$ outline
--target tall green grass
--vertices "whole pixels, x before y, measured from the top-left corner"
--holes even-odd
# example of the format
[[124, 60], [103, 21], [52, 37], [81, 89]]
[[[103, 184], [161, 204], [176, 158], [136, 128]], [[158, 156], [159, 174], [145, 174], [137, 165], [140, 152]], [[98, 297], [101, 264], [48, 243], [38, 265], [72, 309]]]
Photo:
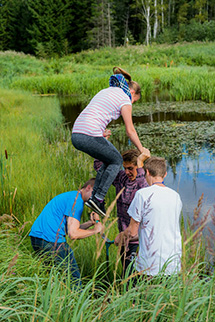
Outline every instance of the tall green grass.
[[[0, 252], [0, 321], [39, 321], [69, 322], [85, 321], [213, 321], [215, 317], [214, 304], [214, 274], [207, 275], [204, 253], [205, 249], [201, 226], [207, 221], [206, 216], [202, 222], [198, 217], [199, 210], [196, 208], [195, 217], [200, 228], [189, 225], [189, 229], [182, 229], [183, 235], [183, 268], [178, 277], [163, 278], [159, 276], [153, 280], [138, 280], [135, 289], [127, 279], [120, 280], [121, 266], [117, 247], [111, 245], [110, 252], [110, 260], [111, 278], [109, 282], [106, 275], [105, 249], [104, 242], [99, 235], [86, 239], [73, 242], [69, 241], [73, 249], [82, 274], [83, 284], [83, 292], [79, 293], [75, 289], [70, 289], [69, 278], [56, 267], [45, 267], [41, 259], [33, 254], [28, 236], [31, 225], [47, 202], [57, 194], [72, 189], [77, 189], [79, 185], [95, 174], [92, 168], [92, 159], [84, 154], [74, 150], [70, 141], [70, 132], [62, 126], [63, 121], [58, 101], [54, 98], [39, 98], [23, 92], [0, 90], [0, 112], [1, 120], [0, 129], [1, 163], [0, 234], [1, 246], [4, 251]], [[111, 240], [117, 233], [116, 223], [112, 225], [115, 215], [115, 208], [106, 222], [106, 233]], [[110, 189], [107, 199], [108, 205], [114, 198], [114, 191]], [[120, 131], [117, 136], [119, 140], [123, 140], [124, 132]], [[85, 219], [87, 214], [85, 209]]]
[[[162, 45], [154, 44], [150, 46], [138, 45], [134, 46], [111, 48], [106, 48], [84, 51], [71, 56], [70, 56], [76, 64], [88, 64], [101, 67], [102, 66], [107, 65], [111, 66], [118, 65], [133, 67], [137, 65], [146, 66], [156, 66], [161, 67], [168, 66], [178, 66], [182, 65], [189, 66], [208, 66], [215, 67], [215, 62], [214, 53], [215, 47], [215, 43], [209, 42], [196, 42], [194, 43], [186, 43], [171, 45], [164, 44]], [[67, 56], [63, 60], [67, 60]]]
[[144, 100], [150, 100], [154, 91], [168, 90], [170, 98], [177, 101], [194, 100], [202, 100], [208, 102], [214, 102], [214, 72], [215, 62], [213, 53], [215, 48], [215, 43], [192, 43], [194, 44], [160, 45], [154, 45], [150, 47], [140, 46], [134, 46], [85, 51], [58, 59], [41, 60], [31, 56], [13, 52], [1, 52], [0, 56], [1, 86], [25, 90], [38, 94], [55, 94], [66, 95], [77, 94], [90, 97], [94, 96], [97, 92], [103, 88], [108, 87], [108, 79], [112, 72], [112, 68], [116, 65], [122, 67], [130, 72], [133, 79], [140, 83], [142, 90], [142, 96]]
[[[48, 202], [55, 196], [66, 191], [76, 190], [91, 177], [95, 176], [92, 159], [88, 156], [74, 149], [71, 142], [71, 135], [69, 130], [63, 127], [63, 120], [58, 100], [55, 98], [45, 98], [35, 97], [28, 93], [4, 90], [0, 89], [0, 102], [1, 106], [0, 113], [1, 120], [0, 127], [0, 145], [1, 149], [0, 160], [0, 213], [11, 215], [16, 219], [17, 224], [22, 225], [25, 223], [25, 233], [28, 234], [30, 228], [34, 221]], [[83, 246], [88, 249], [89, 258], [81, 255], [80, 260], [85, 268], [85, 275], [93, 274], [96, 260], [93, 250], [92, 244], [95, 244], [95, 239], [91, 237], [91, 242], [82, 241], [78, 242], [79, 247]], [[113, 198], [115, 189], [111, 188], [107, 198], [107, 205]], [[86, 208], [83, 216], [86, 221], [89, 217], [89, 212]], [[73, 247], [76, 249], [77, 242], [73, 242]], [[77, 258], [79, 261], [79, 254], [84, 254], [77, 251]]]
[[[195, 100], [202, 100], [211, 103], [215, 101], [215, 70], [209, 70], [205, 67], [173, 68], [135, 68], [130, 68], [130, 70], [125, 66], [131, 73], [134, 79], [140, 84], [142, 91], [142, 100], [150, 100], [155, 91], [160, 91], [167, 90], [171, 99], [176, 101]], [[109, 71], [109, 75], [107, 75], [107, 71], [98, 71], [95, 75], [90, 68], [88, 71], [86, 67], [86, 71], [82, 74], [76, 73], [62, 75], [27, 77], [17, 78], [12, 81], [10, 87], [13, 88], [22, 89], [39, 94], [57, 94], [64, 95], [81, 93], [83, 99], [87, 96], [92, 97], [100, 90], [109, 86], [108, 81], [112, 71], [110, 67]]]
[[12, 51], [0, 52], [0, 71], [2, 77], [9, 76], [18, 76], [25, 75], [32, 76], [47, 75], [63, 73], [84, 72], [85, 69], [93, 66], [93, 71], [101, 70], [118, 65], [126, 66], [129, 68], [138, 66], [177, 67], [181, 65], [188, 66], [208, 66], [215, 67], [215, 61], [214, 57], [215, 43], [211, 42], [196, 42], [194, 43], [183, 43], [172, 45], [162, 45], [154, 44], [150, 46], [138, 45], [134, 46], [111, 48], [106, 48], [84, 51], [57, 59], [38, 59], [33, 56], [15, 52]]
[[[54, 98], [38, 98], [26, 93], [1, 90], [1, 96], [0, 101], [1, 107], [0, 112], [1, 120], [0, 129], [1, 165], [0, 169], [1, 195], [0, 203], [1, 211], [7, 213], [13, 212], [19, 215], [20, 220], [26, 220], [26, 217], [31, 220], [37, 216], [48, 201], [56, 195], [67, 190], [76, 189], [93, 174], [91, 165], [88, 157], [84, 155], [80, 165], [79, 156], [81, 154], [73, 149], [70, 138], [70, 132], [62, 126], [63, 120], [58, 101]], [[15, 200], [13, 197], [15, 190], [16, 192]]]
[[[111, 283], [104, 280], [104, 264], [101, 264], [90, 279], [85, 279], [82, 293], [70, 288], [69, 277], [53, 267], [48, 270], [44, 267], [40, 259], [36, 257], [26, 248], [22, 232], [15, 232], [14, 228], [5, 230], [1, 226], [0, 235], [2, 245], [7, 252], [7, 256], [5, 260], [5, 253], [1, 252], [0, 259], [0, 320], [5, 321], [60, 321], [68, 322], [85, 321], [188, 321], [213, 321], [215, 317], [214, 306], [215, 302], [214, 289], [214, 276], [198, 276], [201, 269], [201, 262], [196, 258], [195, 265], [190, 265], [188, 260], [180, 275], [167, 278], [160, 276], [150, 280], [139, 278], [134, 288], [128, 279], [122, 280], [117, 278]], [[190, 246], [188, 242], [185, 248], [187, 252]], [[188, 259], [189, 254], [185, 253], [182, 254]]]

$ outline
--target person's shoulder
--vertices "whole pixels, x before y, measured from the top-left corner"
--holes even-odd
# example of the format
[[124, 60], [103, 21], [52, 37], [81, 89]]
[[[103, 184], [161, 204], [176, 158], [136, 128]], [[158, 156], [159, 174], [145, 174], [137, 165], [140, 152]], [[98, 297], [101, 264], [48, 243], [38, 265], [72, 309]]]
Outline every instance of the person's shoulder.
[[66, 196], [64, 197], [68, 196], [71, 196], [78, 193], [78, 191], [76, 190], [70, 190], [72, 191], [67, 191], [60, 194], [58, 195], [61, 196]]
[[173, 199], [174, 197], [176, 201], [177, 200], [181, 202], [181, 198], [179, 193], [173, 189], [169, 187], [166, 187], [166, 195], [168, 195], [170, 199], [171, 198]]
[[131, 102], [131, 101], [128, 95], [124, 92], [122, 88], [118, 87], [110, 87], [106, 89], [107, 91], [107, 93], [116, 94], [117, 96], [118, 97], [119, 97], [125, 100], [132, 105]]
[[148, 187], [148, 184], [145, 177], [145, 170], [142, 168], [137, 168], [137, 175], [135, 181], [139, 183], [137, 184], [141, 184], [139, 185], [143, 187]]
[[167, 186], [165, 187], [168, 193], [171, 194], [175, 195], [180, 197], [179, 193], [173, 189]]
[[63, 193], [59, 195], [61, 198], [73, 200], [76, 199], [81, 199], [79, 198], [83, 199], [82, 198], [80, 191], [76, 190], [70, 190], [72, 191], [68, 191]]
[[148, 187], [143, 187], [138, 190], [137, 191], [135, 195], [140, 196], [146, 196], [150, 195], [153, 191], [153, 186], [146, 186]]
[[145, 171], [143, 167], [139, 167], [141, 168], [137, 168], [137, 178], [140, 177], [145, 176]]

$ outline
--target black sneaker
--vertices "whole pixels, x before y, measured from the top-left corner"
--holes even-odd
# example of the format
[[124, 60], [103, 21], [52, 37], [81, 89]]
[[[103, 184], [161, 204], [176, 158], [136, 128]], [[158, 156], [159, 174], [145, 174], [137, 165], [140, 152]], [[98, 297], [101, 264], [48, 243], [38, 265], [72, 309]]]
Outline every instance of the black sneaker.
[[101, 202], [94, 197], [92, 199], [92, 197], [88, 199], [85, 203], [85, 205], [92, 209], [95, 212], [100, 215], [105, 216], [106, 216], [105, 206], [104, 205], [104, 201]]

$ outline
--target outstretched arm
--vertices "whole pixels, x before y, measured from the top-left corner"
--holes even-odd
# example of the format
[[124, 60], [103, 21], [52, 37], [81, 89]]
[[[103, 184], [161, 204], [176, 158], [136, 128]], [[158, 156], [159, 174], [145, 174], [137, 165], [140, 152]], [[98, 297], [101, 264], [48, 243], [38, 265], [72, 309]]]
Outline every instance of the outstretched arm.
[[80, 229], [84, 229], [85, 230], [91, 227], [96, 223], [100, 221], [100, 218], [98, 214], [94, 212], [91, 212], [90, 216], [90, 220], [84, 223], [80, 224]]
[[126, 230], [117, 235], [114, 242], [116, 246], [120, 245], [118, 244], [125, 245], [127, 248], [129, 241], [136, 240], [138, 239], [136, 239], [138, 235], [139, 222], [136, 221], [132, 218], [131, 218], [129, 226], [126, 229]]
[[[103, 226], [99, 220], [97, 218], [94, 223], [92, 220], [91, 220], [80, 225], [80, 224], [79, 220], [78, 220], [73, 217], [68, 217], [67, 223], [68, 231], [68, 235], [70, 239], [82, 239], [93, 235], [97, 233], [99, 233], [103, 230]], [[95, 226], [91, 229], [87, 230], [87, 228], [91, 227], [93, 225]]]
[[140, 141], [136, 131], [133, 124], [132, 117], [132, 106], [130, 105], [124, 105], [121, 109], [121, 114], [123, 118], [125, 125], [126, 129], [126, 133], [127, 135], [140, 152], [141, 153], [143, 153], [143, 147]]

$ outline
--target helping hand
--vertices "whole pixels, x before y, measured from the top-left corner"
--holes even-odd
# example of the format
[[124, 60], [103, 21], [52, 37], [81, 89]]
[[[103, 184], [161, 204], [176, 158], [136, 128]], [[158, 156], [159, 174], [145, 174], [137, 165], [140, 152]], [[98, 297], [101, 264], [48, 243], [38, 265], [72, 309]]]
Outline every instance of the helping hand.
[[114, 243], [116, 246], [123, 245], [124, 245], [125, 238], [124, 237], [124, 233], [122, 232], [120, 233], [116, 236], [116, 237], [114, 241]]
[[96, 233], [100, 233], [103, 232], [105, 227], [104, 227], [100, 221], [99, 221], [95, 223], [94, 229]]
[[149, 158], [150, 158], [151, 155], [149, 150], [145, 148], [143, 148], [142, 153], [138, 156], [137, 160], [137, 164], [138, 168], [143, 167], [143, 162]]
[[98, 214], [94, 212], [91, 212], [90, 217], [90, 221], [91, 219], [92, 224], [94, 224], [98, 221], [100, 221], [100, 218]]

